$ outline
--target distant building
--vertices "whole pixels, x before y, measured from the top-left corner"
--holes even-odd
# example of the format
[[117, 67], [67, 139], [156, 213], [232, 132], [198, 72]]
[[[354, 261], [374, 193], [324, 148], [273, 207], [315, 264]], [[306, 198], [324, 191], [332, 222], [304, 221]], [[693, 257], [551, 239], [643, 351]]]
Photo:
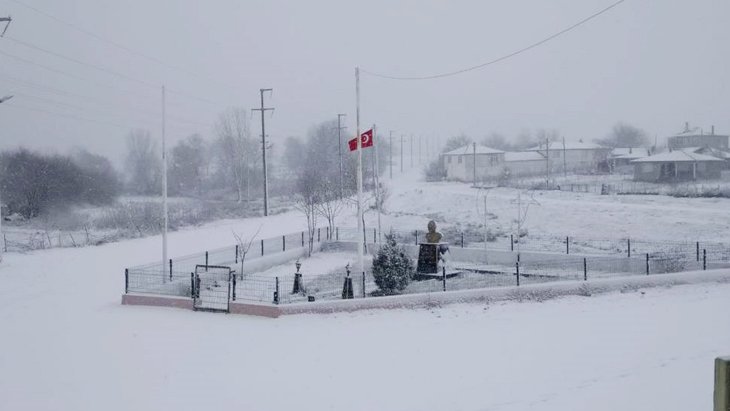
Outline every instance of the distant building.
[[704, 179], [716, 179], [721, 177], [721, 172], [725, 164], [723, 160], [713, 156], [695, 153], [683, 150], [674, 150], [631, 161], [634, 167], [634, 181], [659, 182], [671, 182], [690, 181]]
[[480, 145], [466, 145], [441, 155], [444, 167], [446, 171], [447, 179], [451, 180], [468, 181], [473, 181], [475, 169], [474, 166], [476, 160], [476, 176], [478, 180], [482, 180], [498, 176], [502, 170], [505, 152]]
[[699, 128], [690, 129], [689, 123], [685, 123], [685, 130], [682, 132], [673, 136], [668, 137], [667, 145], [670, 150], [674, 150], [693, 147], [709, 147], [722, 150], [728, 150], [730, 137], [727, 135], [723, 135], [715, 134], [714, 126], [711, 127], [710, 134], [705, 134], [704, 131]]
[[551, 173], [566, 170], [570, 172], [593, 172], [607, 169], [608, 165], [607, 161], [611, 150], [610, 148], [591, 143], [586, 143], [582, 141], [576, 142], [550, 142], [548, 147], [544, 144], [539, 145], [528, 149], [525, 151], [534, 151], [548, 157], [545, 161], [549, 161]]
[[526, 151], [524, 152], [507, 152], [503, 155], [505, 160], [504, 165], [505, 175], [510, 176], [526, 176], [544, 174], [546, 171], [546, 160], [545, 156], [535, 151]]
[[632, 161], [641, 158], [648, 157], [650, 153], [648, 148], [638, 147], [633, 148], [629, 147], [630, 148], [613, 148], [608, 157], [608, 163], [612, 173], [630, 173], [633, 169]]

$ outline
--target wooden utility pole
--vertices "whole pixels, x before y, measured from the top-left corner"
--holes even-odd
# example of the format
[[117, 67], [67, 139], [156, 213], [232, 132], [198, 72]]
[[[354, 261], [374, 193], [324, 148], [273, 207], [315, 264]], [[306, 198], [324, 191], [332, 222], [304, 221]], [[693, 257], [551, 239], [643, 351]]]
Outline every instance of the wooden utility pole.
[[563, 153], [564, 173], [564, 177], [567, 178], [567, 163], [566, 154], [567, 152], [565, 143], [565, 139], [564, 135], [562, 139], [563, 147]]
[[550, 168], [549, 147], [549, 137], [546, 137], [546, 141], [545, 139], [546, 145], [546, 190], [549, 189], [550, 172]]
[[476, 146], [476, 142], [474, 142], [473, 145], [473, 184], [475, 188], [477, 185], [477, 168], [476, 163], [477, 159]]
[[405, 136], [401, 135], [400, 144], [400, 169], [401, 175], [403, 172], [403, 164], [404, 160], [403, 156], [404, 144], [404, 137]]
[[390, 130], [389, 133], [389, 176], [392, 181], [393, 175], [393, 130]]
[[273, 89], [269, 88], [265, 89], [261, 88], [260, 91], [260, 96], [261, 106], [257, 109], [251, 109], [254, 111], [261, 111], [262, 146], [263, 175], [264, 181], [264, 216], [268, 216], [268, 185], [267, 162], [266, 150], [267, 148], [266, 142], [265, 121], [265, 111], [274, 111], [274, 108], [268, 108], [264, 106], [264, 92], [272, 92]]

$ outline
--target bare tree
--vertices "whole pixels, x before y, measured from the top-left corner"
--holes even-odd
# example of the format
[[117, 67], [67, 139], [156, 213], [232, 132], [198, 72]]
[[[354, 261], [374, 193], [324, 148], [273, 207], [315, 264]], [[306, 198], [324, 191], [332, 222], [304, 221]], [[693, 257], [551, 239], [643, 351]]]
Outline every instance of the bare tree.
[[310, 257], [313, 251], [314, 237], [316, 230], [320, 204], [322, 202], [321, 195], [322, 191], [321, 186], [321, 177], [315, 168], [310, 167], [301, 172], [297, 180], [296, 189], [297, 193], [294, 205], [295, 208], [299, 210], [304, 214], [307, 221], [308, 253]]
[[258, 236], [262, 226], [260, 225], [254, 234], [248, 238], [243, 237], [234, 231], [232, 232], [238, 246], [238, 256], [240, 260], [240, 278], [243, 279], [244, 264], [245, 260], [254, 241]]
[[256, 140], [252, 138], [246, 110], [241, 109], [232, 109], [220, 115], [216, 127], [219, 165], [218, 170], [222, 173], [229, 173], [237, 195], [237, 202], [243, 202], [244, 194], [248, 201], [250, 197], [250, 190], [252, 179], [255, 175], [255, 168], [258, 161], [258, 145]]
[[645, 132], [639, 128], [629, 124], [619, 122], [614, 125], [609, 135], [603, 139], [596, 140], [597, 143], [610, 147], [644, 147], [649, 146], [650, 142]]
[[510, 202], [517, 205], [517, 217], [514, 221], [517, 227], [517, 233], [516, 237], [517, 243], [517, 250], [519, 255], [520, 249], [521, 238], [523, 235], [523, 227], [527, 220], [528, 212], [531, 205], [539, 205], [541, 204], [534, 199], [534, 192], [531, 191], [529, 196], [526, 200], [522, 198], [522, 192], [518, 192], [517, 199]]
[[144, 194], [150, 194], [159, 192], [162, 161], [158, 151], [157, 144], [151, 138], [149, 131], [140, 129], [130, 131], [126, 139], [127, 153], [125, 164], [125, 169], [128, 175], [130, 187], [133, 192]]

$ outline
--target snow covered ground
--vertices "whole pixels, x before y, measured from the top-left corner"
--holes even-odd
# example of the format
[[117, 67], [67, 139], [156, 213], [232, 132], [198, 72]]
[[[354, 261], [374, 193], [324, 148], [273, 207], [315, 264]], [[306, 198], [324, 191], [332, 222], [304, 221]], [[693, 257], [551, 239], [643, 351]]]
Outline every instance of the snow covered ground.
[[[6, 254], [0, 266], [0, 395], [3, 409], [56, 410], [266, 409], [271, 410], [313, 409], [402, 410], [576, 410], [689, 410], [711, 408], [713, 357], [730, 354], [730, 331], [724, 314], [730, 310], [730, 284], [705, 284], [535, 302], [454, 305], [426, 310], [365, 311], [351, 314], [286, 316], [275, 320], [174, 309], [120, 306], [124, 268], [160, 259], [160, 237], [156, 236], [99, 246]], [[633, 236], [652, 239], [695, 237], [724, 240], [730, 227], [728, 200], [622, 196], [618, 197], [552, 192], [537, 196], [541, 205], [531, 209], [528, 224], [529, 233]], [[429, 184], [418, 182], [415, 171], [393, 187], [383, 227], [420, 228], [436, 213], [448, 224], [477, 222], [475, 190], [461, 184]], [[305, 229], [303, 217], [295, 211], [262, 219], [226, 220], [169, 234], [171, 258], [233, 244], [233, 232], [249, 236], [261, 226], [261, 238]], [[490, 211], [497, 215], [493, 222], [507, 229], [513, 216], [515, 189], [489, 193]], [[305, 269], [328, 270], [349, 258], [339, 253], [335, 259], [305, 262]], [[368, 224], [374, 227], [375, 213], [368, 212]], [[339, 224], [355, 220], [344, 214]]]
[[[4, 409], [105, 410], [220, 409], [494, 410], [558, 410], [581, 409], [606, 410], [676, 410], [711, 408], [713, 357], [728, 354], [730, 328], [721, 324], [730, 307], [730, 284], [695, 285], [592, 297], [574, 297], [540, 302], [456, 305], [428, 310], [365, 311], [353, 314], [288, 316], [276, 320], [162, 308], [120, 306], [120, 271], [104, 269], [106, 265], [118, 266], [126, 253], [142, 253], [153, 244], [150, 238], [92, 248], [43, 251], [30, 255], [9, 255], [1, 269], [0, 316], [3, 326], [0, 354], [0, 391]], [[98, 264], [70, 264], [89, 258]]]

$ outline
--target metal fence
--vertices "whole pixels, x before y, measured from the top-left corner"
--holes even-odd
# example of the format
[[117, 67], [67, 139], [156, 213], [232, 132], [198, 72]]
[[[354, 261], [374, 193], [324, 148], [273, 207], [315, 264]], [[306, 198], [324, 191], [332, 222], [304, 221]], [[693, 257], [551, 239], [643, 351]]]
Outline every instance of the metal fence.
[[85, 231], [31, 230], [3, 229], [0, 244], [4, 252], [23, 252], [53, 248], [72, 247], [80, 247], [93, 245], [97, 245], [118, 240], [118, 233], [104, 233]]

